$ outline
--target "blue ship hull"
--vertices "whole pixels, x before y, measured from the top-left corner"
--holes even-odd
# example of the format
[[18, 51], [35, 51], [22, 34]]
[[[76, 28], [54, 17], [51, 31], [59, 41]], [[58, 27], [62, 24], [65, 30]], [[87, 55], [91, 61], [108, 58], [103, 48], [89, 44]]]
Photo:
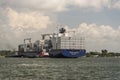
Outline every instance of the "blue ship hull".
[[86, 54], [86, 50], [82, 49], [81, 50], [75, 49], [62, 49], [60, 50], [51, 50], [49, 53], [50, 58], [51, 57], [60, 58], [75, 58], [84, 56]]

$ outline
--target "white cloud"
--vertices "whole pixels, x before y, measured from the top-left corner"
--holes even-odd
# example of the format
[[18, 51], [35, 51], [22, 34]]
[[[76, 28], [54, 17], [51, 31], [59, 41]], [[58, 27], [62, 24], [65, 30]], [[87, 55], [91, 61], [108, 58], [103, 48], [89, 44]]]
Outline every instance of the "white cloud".
[[107, 25], [100, 25], [100, 26], [95, 24], [95, 23], [92, 24], [82, 23], [77, 27], [73, 28], [68, 27], [70, 26], [65, 26], [65, 27], [69, 32], [69, 30], [76, 31], [76, 36], [79, 37], [85, 37], [85, 49], [88, 51], [101, 51], [102, 49], [106, 49], [111, 52], [120, 52], [120, 48], [119, 50], [120, 44], [119, 46], [120, 40], [120, 27], [119, 27], [115, 29], [111, 26]]
[[114, 3], [112, 7], [118, 9], [120, 9], [120, 1], [118, 0], [118, 1]]
[[98, 50], [100, 51], [102, 49], [108, 49], [110, 51], [120, 51], [119, 49], [120, 45], [119, 46], [120, 36], [120, 30], [119, 28], [117, 29], [112, 28], [111, 26], [107, 26], [103, 25], [99, 26], [95, 24], [91, 24], [84, 23], [80, 24], [78, 28], [75, 28], [77, 32], [77, 35], [84, 35], [86, 40], [85, 42], [87, 43], [85, 45], [88, 51], [94, 51], [94, 50], [98, 51]]
[[[48, 26], [56, 21], [51, 19], [51, 17], [49, 14], [55, 15], [56, 13], [53, 12], [61, 12], [67, 10], [71, 9], [70, 8], [69, 6], [74, 6], [78, 8], [87, 9], [92, 8], [96, 10], [100, 10], [104, 8], [109, 8], [114, 9], [112, 8], [120, 9], [120, 5], [119, 7], [120, 1], [106, 0], [18, 0], [0, 0], [0, 11], [1, 9], [0, 16], [0, 26], [1, 30], [0, 31], [0, 45], [2, 45], [0, 48], [0, 49], [14, 47], [22, 40], [27, 37], [31, 37], [37, 40], [39, 35], [40, 37], [40, 33], [44, 32], [48, 32], [48, 28], [50, 33], [51, 32], [54, 30], [56, 30], [51, 27], [49, 28]], [[99, 26], [95, 24], [93, 24], [81, 23], [78, 28], [74, 28], [76, 31], [77, 29], [77, 34], [80, 34], [85, 35], [86, 39], [86, 46], [87, 50], [96, 50], [103, 49], [103, 48], [116, 51], [119, 50], [120, 32], [120, 27], [117, 29], [112, 28], [111, 26], [107, 26], [103, 25]], [[4, 9], [6, 9], [6, 12], [4, 12]], [[8, 7], [7, 9], [5, 8]], [[68, 28], [70, 29], [69, 26]]]
[[[74, 3], [73, 5], [76, 5], [82, 8], [88, 8], [101, 9], [105, 7], [109, 7], [107, 6], [110, 5], [111, 0], [72, 0], [70, 1]], [[72, 4], [73, 3], [71, 3], [71, 4]]]
[[[50, 16], [48, 16], [40, 12], [36, 11], [20, 12], [17, 11], [11, 8], [8, 8], [4, 10], [2, 8], [0, 14], [3, 14], [1, 15], [0, 16], [1, 17], [0, 21], [1, 19], [0, 24], [0, 49], [12, 49], [16, 48], [17, 50], [17, 45], [22, 42], [24, 38], [33, 38], [33, 40], [40, 39], [41, 36], [39, 35], [49, 28], [48, 25], [49, 27], [52, 23], [52, 18], [51, 20]], [[50, 28], [49, 30], [51, 30]]]
[[46, 28], [50, 23], [51, 25], [51, 21], [49, 16], [46, 16], [41, 13], [36, 11], [34, 12], [20, 12], [20, 13], [10, 8], [7, 8], [7, 12], [8, 20], [9, 24], [8, 22], [9, 26], [10, 26], [14, 28], [18, 28], [27, 29], [27, 28], [40, 29]]
[[54, 12], [59, 12], [67, 10], [70, 10], [69, 6], [73, 6], [77, 7], [76, 6], [82, 9], [87, 9], [100, 10], [104, 8], [115, 8], [119, 9], [120, 8], [119, 3], [120, 5], [120, 1], [110, 0], [18, 0], [20, 1], [12, 0], [0, 0], [1, 1], [0, 5], [1, 7], [5, 7], [6, 6], [11, 7], [17, 10], [26, 10], [24, 11], [29, 10], [33, 10], [33, 11], [35, 10], [49, 13]]
[[[69, 30], [76, 30], [76, 33], [78, 37], [82, 35], [83, 36], [85, 36], [85, 47], [87, 51], [100, 51], [102, 49], [106, 49], [110, 51], [112, 51], [119, 52], [120, 50], [119, 51], [120, 44], [119, 46], [120, 36], [120, 27], [119, 27], [116, 29], [112, 28], [111, 26], [107, 26], [103, 25], [99, 26], [95, 24], [91, 24], [83, 23], [81, 24], [77, 27], [76, 28], [72, 28], [72, 29], [67, 26], [66, 28]], [[0, 43], [2, 46], [1, 45], [0, 49], [7, 49], [5, 48], [10, 49], [17, 48], [17, 45], [22, 42], [23, 39], [26, 38], [30, 37], [35, 40], [40, 39], [40, 34], [44, 32], [48, 32], [48, 28], [49, 29], [49, 32], [54, 32], [55, 29], [56, 28], [54, 27], [50, 27], [50, 28], [48, 27], [43, 30], [45, 31], [39, 30], [35, 30], [35, 32], [26, 32], [26, 29], [20, 30], [19, 28], [14, 30], [13, 28], [12, 28], [8, 25], [5, 26], [4, 25], [0, 31], [0, 34], [4, 34], [0, 36]], [[51, 31], [50, 29], [53, 28], [55, 28], [53, 29]]]
[[77, 6], [81, 8], [89, 8], [100, 9], [104, 7], [108, 7], [106, 6], [110, 5], [111, 0], [18, 0], [20, 1], [16, 0], [3, 0], [5, 1], [0, 0], [2, 2], [0, 3], [1, 7], [2, 7], [6, 6], [21, 10], [22, 9], [38, 10], [40, 11], [47, 12], [59, 12], [64, 11], [69, 9], [69, 6]]
[[9, 6], [14, 8], [21, 9], [21, 8], [24, 9], [36, 10], [43, 11], [47, 12], [45, 11], [50, 12], [57, 12], [62, 11], [66, 9], [66, 0], [18, 0], [20, 1], [12, 0], [5, 0], [7, 1], [2, 1], [4, 5], [5, 4]]
[[118, 0], [71, 0], [72, 3], [71, 4], [75, 6], [79, 6], [81, 8], [85, 8], [89, 9], [100, 10], [104, 8], [113, 9], [120, 9], [120, 1]]

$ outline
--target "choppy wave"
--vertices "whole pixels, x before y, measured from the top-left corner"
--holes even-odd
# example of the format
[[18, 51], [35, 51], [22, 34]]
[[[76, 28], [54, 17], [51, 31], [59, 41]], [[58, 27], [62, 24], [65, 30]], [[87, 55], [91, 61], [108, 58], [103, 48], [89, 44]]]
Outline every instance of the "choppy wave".
[[67, 59], [58, 59], [44, 58], [34, 59], [16, 58], [0, 58], [0, 80], [120, 80], [120, 58], [87, 58], [83, 57], [85, 58]]

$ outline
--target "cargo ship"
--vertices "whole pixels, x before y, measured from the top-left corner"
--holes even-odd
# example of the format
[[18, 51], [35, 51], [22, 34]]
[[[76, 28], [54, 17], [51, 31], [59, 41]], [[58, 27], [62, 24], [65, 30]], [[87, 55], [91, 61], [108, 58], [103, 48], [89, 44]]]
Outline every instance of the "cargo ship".
[[58, 33], [42, 34], [42, 39], [40, 40], [35, 41], [37, 42], [32, 43], [30, 38], [26, 39], [24, 39], [24, 44], [20, 44], [18, 47], [18, 54], [19, 56], [28, 57], [44, 57], [48, 56], [46, 57], [62, 58], [75, 58], [83, 56], [86, 54], [86, 50], [84, 48], [84, 38], [75, 36], [76, 35], [70, 36], [69, 37], [69, 33], [71, 32], [75, 33], [75, 31], [68, 31], [67, 32], [65, 28], [60, 28]]
[[[45, 34], [41, 35], [44, 37], [41, 39], [45, 40], [45, 36], [49, 36], [49, 42], [48, 46], [50, 46], [48, 49], [49, 56], [52, 57], [60, 57], [75, 58], [80, 57], [85, 55], [86, 54], [86, 50], [84, 48], [84, 38], [76, 36], [74, 33], [76, 32], [74, 31], [66, 31], [66, 29], [62, 28], [60, 30], [59, 28], [59, 33], [55, 34], [56, 33], [52, 34]], [[73, 32], [71, 33], [73, 33], [72, 37], [71, 34], [69, 37], [69, 33]]]
[[[34, 42], [31, 41], [31, 38], [26, 38], [25, 40], [24, 38], [24, 43], [19, 45], [18, 46], [18, 52], [16, 56], [19, 57], [27, 57], [31, 58], [38, 57], [48, 57], [49, 55], [45, 50], [44, 48], [43, 50], [43, 44], [42, 40], [38, 40]], [[45, 52], [47, 53], [42, 53]]]

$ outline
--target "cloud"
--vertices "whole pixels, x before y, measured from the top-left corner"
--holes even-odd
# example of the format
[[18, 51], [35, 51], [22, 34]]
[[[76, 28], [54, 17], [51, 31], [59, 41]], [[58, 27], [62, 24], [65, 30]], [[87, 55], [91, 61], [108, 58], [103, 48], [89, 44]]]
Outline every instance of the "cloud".
[[[120, 47], [119, 43], [120, 39], [120, 27], [119, 27], [116, 29], [112, 28], [111, 26], [101, 25], [99, 26], [94, 23], [93, 24], [81, 23], [78, 27], [72, 28], [68, 27], [70, 26], [64, 26], [69, 30], [76, 30], [76, 34], [79, 38], [82, 34], [82, 36], [85, 36], [85, 49], [88, 51], [100, 51], [102, 49], [106, 49], [110, 51], [120, 52], [119, 51], [119, 47]], [[30, 26], [23, 28], [22, 26], [22, 28], [18, 26], [19, 27], [14, 26], [10, 26], [12, 25], [10, 24], [6, 25], [1, 25], [0, 36], [0, 43], [1, 45], [0, 49], [12, 49], [17, 48], [17, 45], [21, 43], [22, 43], [22, 42], [24, 38], [28, 38], [30, 37], [35, 40], [39, 39], [41, 38], [39, 38], [41, 33], [45, 33], [48, 32], [46, 33], [54, 32], [55, 28], [55, 24], [53, 27], [48, 27], [44, 28], [42, 27], [38, 28], [34, 27], [34, 31], [32, 27], [28, 27]], [[9, 22], [9, 19], [8, 21], [8, 23], [10, 23], [12, 22]], [[33, 31], [31, 31], [31, 28], [32, 28]], [[22, 13], [18, 13], [16, 14], [20, 14]], [[9, 18], [9, 16], [7, 17]], [[16, 23], [15, 25], [17, 25]], [[27, 30], [25, 29], [27, 28]], [[14, 10], [13, 11], [14, 13]], [[49, 32], [48, 30], [49, 29]]]
[[82, 9], [90, 9], [90, 10], [92, 9], [96, 11], [101, 10], [105, 8], [111, 9], [115, 8], [118, 9], [120, 8], [119, 3], [120, 5], [120, 1], [110, 0], [49, 0], [51, 1], [47, 0], [18, 0], [20, 1], [12, 0], [0, 0], [1, 1], [0, 6], [3, 7], [10, 7], [12, 8], [20, 11], [20, 10], [24, 11], [28, 10], [39, 11], [44, 12], [49, 14], [55, 12], [60, 12], [72, 9], [68, 6], [72, 6]]
[[[105, 8], [113, 9], [120, 9], [120, 1], [108, 0], [18, 0], [0, 0], [0, 29], [0, 49], [7, 49], [16, 48], [19, 43], [21, 43], [24, 38], [32, 37], [34, 40], [39, 39], [41, 39], [37, 37], [39, 37], [41, 33], [52, 32], [55, 30], [55, 24], [54, 26], [50, 26], [54, 24], [53, 23], [57, 22], [56, 20], [51, 17], [55, 17], [58, 12], [61, 12], [72, 9], [69, 7], [77, 7], [79, 11], [79, 9], [84, 9], [84, 10], [88, 9], [101, 10]], [[101, 26], [96, 25], [95, 23], [93, 24], [82, 23], [77, 27], [73, 29], [77, 31], [77, 35], [84, 35], [86, 39], [86, 46], [87, 50], [100, 50], [104, 48], [110, 50], [118, 51], [120, 46], [119, 47], [120, 35], [120, 27], [119, 27], [116, 29], [115, 29], [110, 26], [101, 25]], [[68, 29], [72, 29], [70, 28], [68, 27]]]
[[98, 10], [99, 9], [103, 9], [101, 8], [108, 7], [110, 4], [111, 0], [71, 0], [72, 3], [70, 4], [75, 3], [72, 5], [79, 6], [81, 8], [93, 8]]
[[[13, 9], [9, 7], [5, 9], [0, 8], [1, 12], [0, 13], [0, 46], [1, 44], [0, 49], [12, 49], [16, 48], [17, 50], [17, 45], [22, 42], [24, 38], [29, 38], [31, 37], [36, 40], [36, 39], [40, 39], [41, 36], [39, 35], [49, 28], [48, 26], [51, 26], [52, 22], [52, 18], [51, 20], [50, 16], [48, 16], [42, 13], [43, 12], [36, 11], [20, 12]], [[49, 30], [51, 30], [50, 28]]]
[[106, 8], [109, 9], [118, 9], [119, 11], [120, 7], [120, 1], [118, 0], [71, 0], [70, 3], [71, 5], [78, 6], [80, 8], [84, 8], [82, 9], [86, 8], [84, 9], [91, 9], [89, 10], [94, 9], [96, 11]]
[[29, 10], [33, 10], [34, 12], [34, 10], [46, 12], [60, 12], [68, 10], [70, 10], [69, 6], [78, 6], [80, 8], [92, 8], [97, 9], [95, 10], [101, 9], [108, 6], [109, 5], [110, 5], [111, 0], [49, 0], [51, 1], [47, 0], [18, 0], [20, 1], [12, 0], [0, 0], [1, 1], [0, 6], [3, 7], [7, 7], [5, 6], [13, 8], [17, 10], [19, 9], [20, 10], [26, 10], [24, 11]]
[[99, 26], [95, 24], [91, 24], [83, 23], [81, 24], [80, 24], [78, 28], [73, 28], [77, 31], [77, 35], [80, 36], [80, 35], [85, 36], [85, 40], [86, 38], [85, 43], [86, 49], [89, 51], [100, 51], [102, 49], [108, 49], [110, 51], [116, 51], [114, 52], [118, 51], [118, 52], [120, 51], [119, 48], [120, 47], [119, 43], [120, 39], [120, 34], [119, 36], [120, 32], [120, 28], [116, 29], [112, 28], [111, 26], [107, 26], [103, 25]]
[[47, 0], [18, 0], [20, 1], [12, 0], [4, 0], [6, 1], [1, 1], [1, 5], [4, 6], [5, 5], [11, 7], [15, 9], [25, 9], [36, 10], [48, 12], [57, 12], [62, 11], [66, 9], [66, 0], [49, 0], [51, 1]]
[[112, 8], [120, 9], [120, 1], [116, 1], [113, 5]]
[[18, 12], [10, 8], [7, 8], [7, 12], [8, 20], [9, 24], [8, 22], [9, 26], [10, 26], [14, 28], [19, 28], [26, 29], [26, 28], [41, 29], [46, 28], [51, 22], [51, 21], [49, 16], [46, 16], [41, 13], [36, 11], [32, 12]]

